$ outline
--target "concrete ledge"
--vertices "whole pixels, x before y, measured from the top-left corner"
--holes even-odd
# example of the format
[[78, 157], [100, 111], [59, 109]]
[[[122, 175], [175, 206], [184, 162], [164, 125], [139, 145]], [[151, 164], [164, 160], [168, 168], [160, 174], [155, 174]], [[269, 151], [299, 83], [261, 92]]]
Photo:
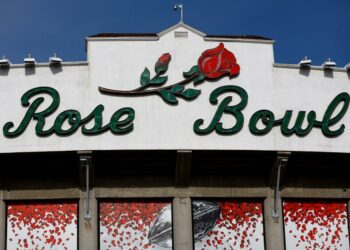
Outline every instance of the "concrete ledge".
[[79, 189], [55, 189], [49, 190], [45, 189], [47, 190], [23, 190], [5, 191], [1, 191], [3, 200], [32, 200], [37, 199], [35, 200], [46, 199], [76, 199], [80, 198], [80, 193]]
[[[161, 188], [154, 187], [150, 188], [94, 188], [93, 190], [96, 198], [151, 198], [166, 197], [191, 198], [204, 197], [213, 198], [228, 197], [233, 198], [237, 197], [242, 198], [258, 198], [273, 197], [273, 190], [268, 187], [264, 188], [233, 188], [211, 187], [192, 187], [186, 188], [164, 187]], [[1, 193], [3, 200], [17, 200], [40, 199], [75, 199], [80, 198], [80, 190], [77, 188], [69, 188], [71, 189], [33, 190], [14, 190], [9, 191], [3, 190]], [[340, 189], [300, 188], [284, 188], [280, 193], [281, 198], [305, 198], [346, 199], [350, 199], [350, 189]]]
[[236, 38], [231, 38], [213, 37], [204, 37], [204, 40], [207, 41], [227, 42], [232, 42], [247, 43], [251, 43], [268, 44], [274, 44], [275, 41], [273, 40], [254, 39]]
[[339, 198], [343, 199], [344, 198], [350, 198], [350, 190], [346, 189], [331, 189], [327, 188], [323, 189], [317, 188], [284, 188], [280, 193], [282, 199], [285, 198], [323, 198], [328, 199]]
[[[88, 65], [88, 62], [86, 61], [77, 61], [75, 62], [62, 62], [61, 65], [62, 67], [67, 66], [84, 66]], [[46, 63], [36, 63], [34, 67], [31, 68], [46, 67], [51, 67], [49, 62], [44, 62]], [[10, 64], [9, 69], [14, 68], [25, 68], [25, 64], [23, 63], [21, 64]], [[59, 66], [52, 66], [53, 68], [57, 67], [61, 67]]]
[[230, 197], [232, 198], [237, 197], [258, 198], [262, 198], [270, 196], [272, 191], [269, 187], [263, 188], [228, 188], [214, 187], [216, 188], [210, 187], [191, 187], [189, 191], [190, 198], [191, 197], [224, 197]]
[[[308, 70], [316, 70], [325, 71], [325, 70], [322, 66], [313, 66], [302, 68], [297, 64], [287, 64], [279, 63], [275, 63], [272, 65], [276, 68], [282, 68], [299, 69], [303, 69], [307, 71]], [[347, 69], [346, 69], [342, 67], [333, 67], [335, 68], [327, 69], [326, 70], [326, 71], [344, 72], [348, 72]]]
[[87, 36], [86, 41], [90, 42], [91, 41], [158, 41], [159, 39], [159, 37], [140, 37], [127, 36], [123, 37], [88, 37]]
[[145, 187], [141, 188], [95, 188], [94, 190], [96, 198], [139, 198], [146, 197], [150, 198], [155, 197], [174, 197], [175, 195], [175, 188], [171, 187], [154, 187], [150, 188]]
[[193, 187], [185, 188], [163, 187], [159, 188], [155, 187], [150, 188], [144, 187], [146, 188], [95, 188], [94, 191], [97, 198], [123, 198], [162, 197], [177, 197], [181, 198], [194, 197], [214, 197], [230, 197], [232, 198], [237, 197], [258, 198], [262, 198], [271, 196], [273, 192], [270, 188], [233, 188], [211, 187]]

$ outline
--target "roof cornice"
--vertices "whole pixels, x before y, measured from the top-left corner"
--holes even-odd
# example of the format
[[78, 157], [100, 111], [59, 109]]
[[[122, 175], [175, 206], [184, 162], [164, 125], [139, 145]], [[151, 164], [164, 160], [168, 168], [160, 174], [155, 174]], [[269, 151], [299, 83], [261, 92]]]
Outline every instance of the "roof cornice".
[[200, 36], [206, 41], [211, 41], [234, 42], [245, 42], [254, 43], [273, 44], [274, 40], [267, 38], [259, 36], [247, 35], [208, 35], [199, 30], [192, 27], [181, 21], [180, 22], [158, 33], [102, 33], [86, 37], [86, 41], [157, 41], [163, 36], [174, 30], [179, 28], [183, 28]]

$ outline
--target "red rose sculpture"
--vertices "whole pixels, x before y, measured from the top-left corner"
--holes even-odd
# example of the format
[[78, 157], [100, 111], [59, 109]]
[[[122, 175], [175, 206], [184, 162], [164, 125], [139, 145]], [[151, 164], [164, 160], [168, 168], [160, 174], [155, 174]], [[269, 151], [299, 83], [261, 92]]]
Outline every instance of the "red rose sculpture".
[[171, 59], [171, 55], [168, 53], [163, 54], [160, 58], [159, 56], [159, 58], [155, 65], [155, 69], [156, 73], [163, 72], [167, 70], [169, 63]]
[[183, 72], [184, 79], [176, 83], [165, 85], [168, 79], [168, 75], [165, 75], [172, 57], [169, 53], [165, 53], [159, 57], [155, 65], [154, 70], [156, 74], [152, 78], [150, 70], [146, 67], [141, 74], [140, 79], [140, 86], [132, 90], [122, 90], [108, 89], [103, 87], [99, 87], [100, 92], [105, 94], [121, 96], [159, 95], [163, 100], [169, 104], [176, 105], [178, 102], [177, 97], [180, 97], [188, 101], [193, 100], [201, 94], [201, 90], [192, 88], [186, 88], [185, 85], [193, 83], [194, 88], [198, 84], [210, 79], [217, 79], [224, 75], [234, 76], [239, 74], [240, 70], [240, 66], [236, 62], [234, 54], [225, 48], [223, 43], [219, 43], [218, 47], [204, 51], [198, 60], [197, 64], [192, 66], [190, 70], [186, 72]]
[[223, 75], [228, 74], [231, 76], [237, 75], [240, 70], [240, 66], [236, 63], [236, 59], [233, 53], [229, 51], [225, 48], [223, 43], [220, 43], [218, 47], [204, 51], [198, 60], [198, 66], [200, 71], [208, 78], [215, 79]]

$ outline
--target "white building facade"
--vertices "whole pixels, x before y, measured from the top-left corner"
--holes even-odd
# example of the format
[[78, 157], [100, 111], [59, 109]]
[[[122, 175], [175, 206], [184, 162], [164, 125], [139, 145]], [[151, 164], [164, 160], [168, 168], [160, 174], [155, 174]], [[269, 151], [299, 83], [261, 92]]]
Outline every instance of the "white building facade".
[[349, 249], [348, 222], [349, 182], [346, 178], [350, 150], [349, 97], [350, 73], [346, 68], [274, 64], [273, 40], [255, 36], [223, 36], [207, 35], [181, 22], [157, 34], [99, 34], [86, 38], [87, 61], [73, 62], [4, 65], [0, 67], [0, 123], [2, 127], [0, 150], [0, 161], [3, 168], [1, 186], [1, 228], [8, 228], [0, 237], [0, 249], [268, 249]]

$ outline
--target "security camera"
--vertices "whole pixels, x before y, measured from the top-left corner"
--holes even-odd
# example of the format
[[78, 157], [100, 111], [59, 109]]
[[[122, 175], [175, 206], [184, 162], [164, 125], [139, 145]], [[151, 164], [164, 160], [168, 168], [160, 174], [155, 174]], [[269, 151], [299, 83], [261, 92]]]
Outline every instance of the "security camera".
[[182, 11], [183, 5], [184, 4], [175, 4], [173, 9], [176, 11], [179, 7]]
[[175, 10], [173, 11], [177, 11], [177, 9], [180, 9], [181, 13], [181, 19], [180, 19], [182, 23], [183, 21], [183, 4], [175, 4], [173, 9]]

